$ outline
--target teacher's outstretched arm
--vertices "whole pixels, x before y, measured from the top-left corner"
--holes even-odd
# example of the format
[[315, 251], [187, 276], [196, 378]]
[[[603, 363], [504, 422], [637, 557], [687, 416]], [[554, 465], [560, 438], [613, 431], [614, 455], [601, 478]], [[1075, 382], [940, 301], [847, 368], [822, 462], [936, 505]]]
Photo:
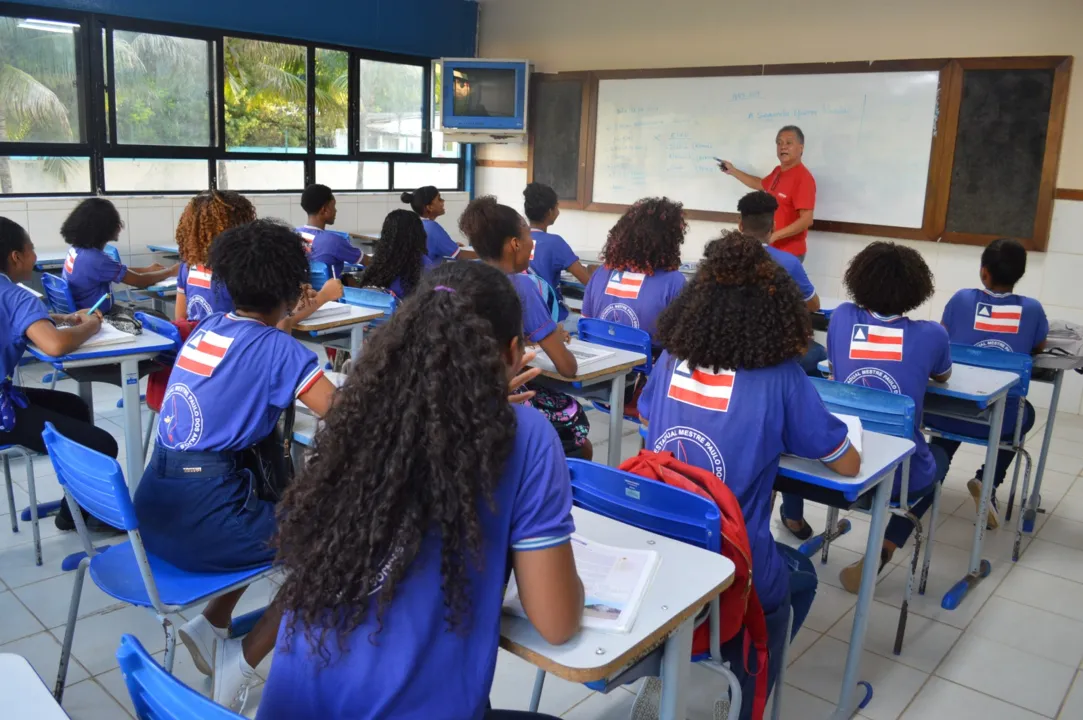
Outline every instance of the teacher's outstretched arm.
[[762, 190], [762, 178], [744, 172], [736, 168], [730, 161], [720, 160], [719, 167], [722, 172], [735, 178], [748, 187], [754, 190]]

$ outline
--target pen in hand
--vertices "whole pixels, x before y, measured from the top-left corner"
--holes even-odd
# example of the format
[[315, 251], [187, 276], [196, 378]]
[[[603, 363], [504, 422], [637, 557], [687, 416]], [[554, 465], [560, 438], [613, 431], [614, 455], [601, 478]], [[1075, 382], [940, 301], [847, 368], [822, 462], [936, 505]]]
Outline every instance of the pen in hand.
[[93, 306], [86, 311], [86, 314], [89, 315], [93, 314], [109, 297], [109, 293], [104, 293], [99, 299]]

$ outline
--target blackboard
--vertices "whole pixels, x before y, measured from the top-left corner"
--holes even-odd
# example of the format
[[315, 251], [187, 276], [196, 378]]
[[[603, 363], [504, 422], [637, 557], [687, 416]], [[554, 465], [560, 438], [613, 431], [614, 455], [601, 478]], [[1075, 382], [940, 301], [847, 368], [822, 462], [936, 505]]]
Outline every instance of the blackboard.
[[531, 98], [532, 118], [531, 176], [533, 181], [551, 185], [562, 201], [575, 203], [580, 200], [581, 184], [581, 137], [585, 78], [548, 78], [536, 77]]
[[1055, 73], [1054, 69], [968, 69], [964, 73], [945, 230], [951, 232], [1023, 238], [1031, 238], [1035, 229], [1046, 149]]

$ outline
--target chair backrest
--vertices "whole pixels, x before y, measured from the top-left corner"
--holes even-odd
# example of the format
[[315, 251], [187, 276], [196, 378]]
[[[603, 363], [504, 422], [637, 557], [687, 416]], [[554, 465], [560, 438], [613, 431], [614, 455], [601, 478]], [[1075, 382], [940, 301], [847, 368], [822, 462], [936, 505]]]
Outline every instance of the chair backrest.
[[116, 656], [138, 719], [143, 720], [232, 720], [243, 717], [201, 695], [169, 673], [154, 660], [136, 638], [129, 634], [123, 634]]
[[393, 314], [398, 304], [397, 298], [389, 291], [376, 288], [365, 288], [343, 287], [343, 303], [359, 306], [382, 309], [386, 318]]
[[914, 401], [911, 397], [886, 391], [817, 378], [810, 378], [827, 408], [832, 412], [857, 416], [861, 419], [863, 429], [901, 438], [912, 438], [915, 432], [916, 410]]
[[644, 374], [649, 374], [653, 366], [653, 357], [651, 339], [650, 334], [641, 329], [603, 320], [587, 318], [580, 318], [577, 326], [579, 338], [583, 341], [609, 347], [641, 353], [646, 356], [646, 362], [634, 369]]
[[60, 434], [52, 423], [46, 422], [42, 437], [60, 484], [76, 503], [95, 517], [115, 527], [128, 531], [137, 529], [137, 519], [121, 467], [116, 460], [77, 443]]
[[322, 289], [323, 285], [330, 279], [330, 271], [327, 264], [319, 261], [310, 261], [310, 281], [313, 289], [318, 290]]
[[41, 280], [46, 299], [52, 312], [59, 314], [73, 314], [77, 309], [67, 281], [62, 276], [46, 273], [42, 273]]
[[102, 251], [113, 260], [118, 263], [121, 262], [120, 254], [118, 248], [114, 245], [107, 243]]
[[1033, 360], [1030, 355], [1021, 353], [1009, 352], [992, 348], [984, 348], [959, 344], [951, 344], [951, 351], [952, 362], [960, 364], [1016, 373], [1020, 379], [1017, 387], [1024, 396], [1028, 394], [1033, 366]]
[[172, 323], [157, 316], [148, 314], [143, 312], [135, 312], [135, 318], [141, 322], [144, 328], [156, 333], [173, 341], [172, 353], [179, 353], [182, 343], [179, 329]]
[[682, 489], [657, 482], [610, 467], [577, 459], [567, 460], [571, 478], [573, 501], [577, 506], [615, 520], [670, 538], [715, 552], [721, 552], [720, 513], [713, 501]]

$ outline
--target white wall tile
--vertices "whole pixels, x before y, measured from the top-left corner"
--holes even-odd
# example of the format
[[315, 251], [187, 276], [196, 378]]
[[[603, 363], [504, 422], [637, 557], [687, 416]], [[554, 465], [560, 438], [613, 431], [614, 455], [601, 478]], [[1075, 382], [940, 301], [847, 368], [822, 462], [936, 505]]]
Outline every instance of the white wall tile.
[[175, 225], [173, 221], [173, 208], [171, 204], [167, 205], [157, 205], [129, 207], [127, 227], [132, 246], [130, 252], [137, 253], [145, 251], [147, 244], [165, 244], [172, 243], [175, 238]]
[[35, 209], [28, 212], [27, 225], [25, 226], [32, 238], [38, 251], [49, 250], [61, 250], [66, 248], [66, 244], [60, 234], [60, 228], [71, 210], [53, 209]]
[[1054, 205], [1054, 211], [1048, 248], [1049, 253], [1062, 253], [1083, 254], [1083, 202], [1067, 200], [1055, 200]]
[[1051, 305], [1060, 305], [1068, 307], [1083, 308], [1083, 288], [1080, 283], [1083, 278], [1083, 255], [1076, 255], [1061, 253], [1056, 253], [1046, 260], [1045, 276], [1040, 300]]

